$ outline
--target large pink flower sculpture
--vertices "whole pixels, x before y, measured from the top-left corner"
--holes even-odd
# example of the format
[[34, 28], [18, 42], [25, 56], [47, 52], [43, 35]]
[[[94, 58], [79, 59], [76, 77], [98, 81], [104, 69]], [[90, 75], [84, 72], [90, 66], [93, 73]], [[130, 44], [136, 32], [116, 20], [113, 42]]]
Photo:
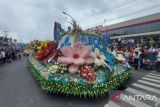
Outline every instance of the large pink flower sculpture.
[[69, 46], [62, 48], [61, 50], [63, 54], [63, 56], [58, 58], [59, 63], [67, 64], [71, 64], [69, 68], [69, 72], [71, 73], [75, 73], [78, 72], [79, 66], [80, 65], [84, 65], [84, 64], [88, 65], [93, 63], [94, 61], [95, 60], [91, 57], [90, 56], [91, 51], [90, 51], [89, 47], [85, 46], [83, 46], [80, 42], [76, 42], [73, 47]]

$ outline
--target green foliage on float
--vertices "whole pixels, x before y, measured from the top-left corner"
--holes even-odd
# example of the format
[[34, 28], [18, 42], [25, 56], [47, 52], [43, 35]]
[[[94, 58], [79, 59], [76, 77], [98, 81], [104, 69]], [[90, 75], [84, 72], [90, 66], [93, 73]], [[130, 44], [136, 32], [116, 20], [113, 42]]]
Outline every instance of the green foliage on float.
[[[101, 97], [105, 96], [106, 93], [115, 89], [122, 84], [131, 77], [132, 72], [129, 69], [124, 72], [109, 79], [109, 81], [105, 83], [101, 84], [89, 83], [84, 84], [86, 85], [80, 86], [79, 86], [73, 82], [69, 82], [65, 84], [59, 83], [59, 82], [54, 80], [52, 81], [47, 81], [44, 76], [42, 76], [40, 72], [35, 69], [33, 65], [29, 62], [28, 61], [28, 66], [33, 74], [37, 82], [45, 92], [52, 93], [59, 93], [69, 95], [80, 96], [80, 97], [84, 96], [85, 98], [88, 97]], [[108, 76], [113, 74], [109, 74], [105, 76]]]

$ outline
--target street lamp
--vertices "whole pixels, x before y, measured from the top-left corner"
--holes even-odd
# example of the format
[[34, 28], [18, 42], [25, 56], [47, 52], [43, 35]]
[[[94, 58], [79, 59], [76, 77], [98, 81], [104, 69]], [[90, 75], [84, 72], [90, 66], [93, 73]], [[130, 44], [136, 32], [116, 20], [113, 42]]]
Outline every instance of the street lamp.
[[[71, 18], [73, 23], [72, 22], [73, 28], [74, 29], [76, 29], [77, 25], [76, 26], [76, 22], [72, 16], [65, 12], [61, 12], [64, 14], [70, 17]], [[70, 21], [69, 23], [71, 24]], [[67, 22], [68, 22], [68, 21], [67, 20]]]
[[[70, 38], [71, 44], [72, 47], [75, 41], [75, 36], [74, 35], [76, 35], [78, 30], [77, 27], [76, 22], [71, 15], [70, 15], [65, 12], [61, 12], [64, 14], [68, 16], [72, 19], [73, 30], [73, 34], [74, 33], [72, 37]], [[70, 22], [69, 21], [69, 23], [70, 23]]]
[[65, 12], [61, 12], [64, 14], [68, 16], [73, 20], [71, 21], [74, 21], [73, 17]]

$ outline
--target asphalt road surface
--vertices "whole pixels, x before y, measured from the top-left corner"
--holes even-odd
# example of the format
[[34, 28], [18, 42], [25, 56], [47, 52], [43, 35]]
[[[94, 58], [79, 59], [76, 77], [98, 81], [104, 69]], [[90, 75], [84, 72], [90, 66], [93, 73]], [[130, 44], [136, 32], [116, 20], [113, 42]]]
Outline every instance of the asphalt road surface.
[[27, 58], [21, 58], [23, 59], [14, 62], [10, 64], [7, 64], [1, 67], [0, 68], [0, 107], [116, 107], [120, 106], [127, 107], [135, 107], [133, 106], [140, 107], [154, 107], [155, 104], [159, 101], [160, 95], [160, 74], [158, 73], [153, 72], [149, 71], [142, 71], [144, 70], [139, 71], [135, 71], [132, 76], [131, 80], [130, 80], [123, 86], [128, 87], [124, 90], [121, 90], [123, 97], [124, 95], [145, 94], [157, 95], [158, 101], [125, 101], [120, 98], [121, 104], [116, 104], [110, 100], [109, 99], [107, 95], [103, 98], [95, 99], [97, 98], [91, 99], [86, 99], [72, 96], [60, 95], [48, 94], [42, 91], [38, 85], [33, 77], [32, 73], [27, 68], [26, 64], [27, 60]]

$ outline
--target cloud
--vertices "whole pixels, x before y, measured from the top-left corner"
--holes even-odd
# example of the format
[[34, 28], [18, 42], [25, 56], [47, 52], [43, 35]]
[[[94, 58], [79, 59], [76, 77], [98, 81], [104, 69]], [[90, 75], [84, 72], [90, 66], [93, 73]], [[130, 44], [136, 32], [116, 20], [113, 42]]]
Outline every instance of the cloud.
[[[71, 19], [61, 13], [64, 11], [70, 14], [77, 20], [78, 20], [92, 14], [104, 9], [112, 9], [114, 5], [124, 1], [127, 1], [125, 0], [117, 0], [113, 1], [105, 0], [37, 0], [0, 0], [0, 31], [7, 30], [8, 30], [16, 34], [20, 41], [18, 42], [28, 42], [34, 39], [44, 40], [53, 38], [53, 25], [54, 21], [57, 21], [61, 23], [64, 28], [67, 28], [67, 26], [71, 26], [65, 21], [71, 21]], [[110, 15], [105, 14], [101, 15], [90, 18], [87, 20], [83, 22], [79, 22], [80, 26], [84, 27], [88, 26], [92, 26], [97, 23], [101, 22], [105, 19], [107, 19], [107, 18], [111, 20], [113, 17], [117, 17], [126, 13], [127, 12], [131, 12], [135, 10], [135, 8], [133, 8], [129, 10], [122, 9], [122, 11], [115, 11], [113, 10]], [[154, 3], [148, 0], [148, 4], [146, 6], [147, 6]], [[142, 8], [146, 5], [139, 5], [141, 6], [137, 8]], [[159, 10], [158, 9], [151, 12], [150, 13], [156, 12]], [[135, 1], [139, 3], [140, 0]], [[128, 20], [125, 18], [123, 18], [123, 20]]]

